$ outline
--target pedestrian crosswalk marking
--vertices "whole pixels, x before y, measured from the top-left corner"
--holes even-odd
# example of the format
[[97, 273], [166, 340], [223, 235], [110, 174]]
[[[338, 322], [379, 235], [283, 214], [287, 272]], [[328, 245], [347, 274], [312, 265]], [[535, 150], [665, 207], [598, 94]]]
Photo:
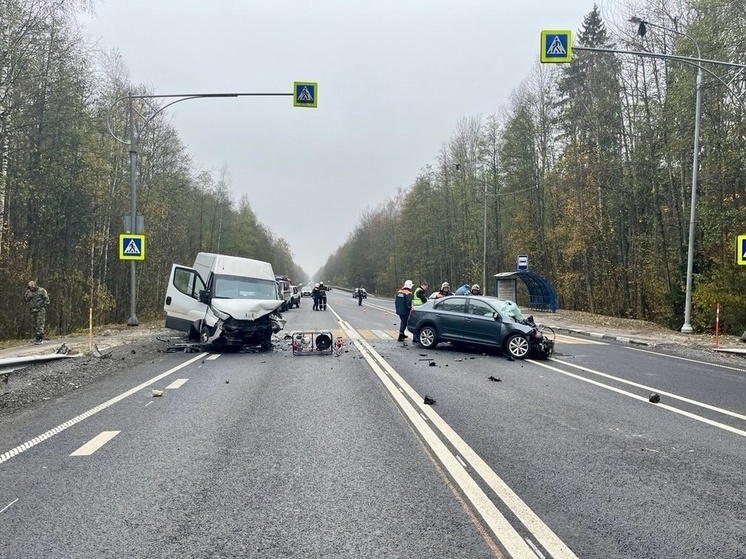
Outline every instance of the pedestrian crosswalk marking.
[[[365, 329], [358, 329], [356, 331], [360, 338], [371, 341], [376, 341], [395, 340], [398, 336], [398, 330], [383, 330], [375, 329], [371, 330]], [[557, 334], [555, 337], [557, 343], [570, 344], [605, 344], [605, 342], [600, 342], [593, 340], [586, 340], [586, 339]], [[343, 329], [331, 329], [334, 341], [340, 338], [344, 341], [349, 341], [351, 339]], [[406, 334], [411, 337], [411, 332]]]
[[388, 335], [387, 333], [381, 330], [372, 330], [372, 333], [376, 335], [378, 337], [382, 339], [393, 339], [393, 337]]
[[140, 249], [134, 239], [131, 239], [124, 251], [124, 254], [133, 255], [140, 255]]

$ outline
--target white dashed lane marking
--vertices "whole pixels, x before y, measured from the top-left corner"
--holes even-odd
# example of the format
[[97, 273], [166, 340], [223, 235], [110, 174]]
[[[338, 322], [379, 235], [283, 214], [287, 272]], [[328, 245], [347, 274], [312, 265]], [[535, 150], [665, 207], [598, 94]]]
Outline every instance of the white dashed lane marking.
[[72, 456], [90, 456], [122, 431], [104, 431], [69, 455]]
[[170, 384], [165, 388], [168, 389], [175, 389], [179, 388], [185, 384], [189, 379], [176, 379]]

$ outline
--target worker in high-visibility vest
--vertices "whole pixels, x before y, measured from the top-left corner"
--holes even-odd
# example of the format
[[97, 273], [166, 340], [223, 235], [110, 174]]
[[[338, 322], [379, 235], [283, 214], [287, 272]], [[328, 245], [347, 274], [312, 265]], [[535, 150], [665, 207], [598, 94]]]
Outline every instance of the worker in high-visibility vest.
[[417, 306], [421, 305], [427, 301], [427, 293], [428, 283], [425, 281], [423, 281], [418, 288], [416, 288], [413, 294], [413, 300], [412, 302], [413, 306]]

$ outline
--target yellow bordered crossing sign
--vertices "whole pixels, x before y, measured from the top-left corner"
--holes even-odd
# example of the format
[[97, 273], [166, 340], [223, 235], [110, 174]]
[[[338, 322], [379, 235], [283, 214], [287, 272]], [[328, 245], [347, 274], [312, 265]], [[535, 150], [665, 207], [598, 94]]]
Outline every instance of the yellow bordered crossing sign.
[[737, 244], [736, 248], [737, 254], [737, 263], [740, 265], [746, 265], [746, 235], [739, 235], [737, 238]]
[[541, 33], [541, 42], [540, 61], [543, 63], [568, 63], [572, 61], [572, 30], [543, 30]]
[[294, 82], [293, 87], [293, 107], [301, 107], [316, 108], [318, 103], [318, 82]]
[[119, 256], [120, 260], [145, 260], [145, 235], [129, 234], [120, 234], [119, 239]]

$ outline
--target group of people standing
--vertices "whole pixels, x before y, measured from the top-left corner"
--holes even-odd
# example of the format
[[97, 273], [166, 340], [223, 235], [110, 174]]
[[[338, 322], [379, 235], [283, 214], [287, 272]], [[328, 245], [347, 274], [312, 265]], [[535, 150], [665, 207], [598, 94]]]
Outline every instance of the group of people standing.
[[328, 289], [322, 282], [318, 282], [312, 290], [313, 306], [313, 311], [320, 310], [326, 310], [327, 302], [327, 293]]
[[[418, 288], [413, 290], [414, 283], [408, 279], [396, 294], [395, 303], [396, 312], [400, 319], [400, 323], [398, 341], [403, 341], [409, 337], [406, 334], [406, 328], [412, 307], [424, 304], [428, 299], [427, 290], [429, 286], [427, 281], [423, 281]], [[451, 291], [449, 282], [443, 282], [439, 291], [434, 294], [434, 299], [455, 295], [472, 295], [477, 296], [482, 294], [480, 286], [476, 283], [470, 287], [467, 283], [462, 286], [454, 293]]]

